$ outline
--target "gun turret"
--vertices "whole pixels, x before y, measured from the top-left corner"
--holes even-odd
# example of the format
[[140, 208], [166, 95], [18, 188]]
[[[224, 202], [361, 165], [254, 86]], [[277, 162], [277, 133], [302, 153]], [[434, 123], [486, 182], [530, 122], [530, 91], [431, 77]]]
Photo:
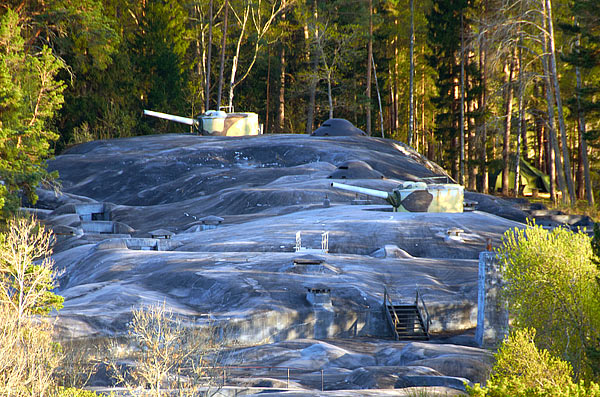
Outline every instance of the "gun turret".
[[412, 182], [408, 181], [403, 183], [389, 192], [349, 185], [335, 182], [331, 183], [331, 187], [343, 190], [354, 192], [384, 199], [393, 207], [394, 212], [400, 211], [419, 212], [463, 212], [464, 187], [456, 184], [441, 184], [429, 185], [423, 182]]
[[193, 126], [203, 135], [226, 136], [234, 136], [257, 135], [262, 133], [261, 127], [258, 122], [258, 115], [255, 113], [227, 113], [223, 111], [208, 110], [195, 119], [146, 110], [142, 113], [145, 115], [164, 119]]

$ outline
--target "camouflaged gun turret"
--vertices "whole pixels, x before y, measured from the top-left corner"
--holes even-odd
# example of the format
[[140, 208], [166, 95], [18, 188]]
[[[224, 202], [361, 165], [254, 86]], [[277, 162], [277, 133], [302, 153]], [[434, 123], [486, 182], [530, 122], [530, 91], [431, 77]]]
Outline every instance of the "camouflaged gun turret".
[[261, 134], [261, 126], [258, 122], [258, 115], [255, 113], [227, 113], [221, 110], [218, 111], [212, 110], [207, 111], [196, 118], [189, 118], [148, 110], [144, 110], [143, 114], [148, 116], [160, 118], [192, 126], [197, 131], [202, 135], [227, 136], [234, 136], [257, 135]]
[[428, 184], [424, 182], [417, 182], [407, 181], [402, 183], [390, 192], [383, 191], [344, 184], [335, 182], [331, 183], [331, 187], [343, 190], [380, 198], [386, 200], [393, 208], [393, 212], [463, 212], [464, 189], [463, 186], [456, 184]]

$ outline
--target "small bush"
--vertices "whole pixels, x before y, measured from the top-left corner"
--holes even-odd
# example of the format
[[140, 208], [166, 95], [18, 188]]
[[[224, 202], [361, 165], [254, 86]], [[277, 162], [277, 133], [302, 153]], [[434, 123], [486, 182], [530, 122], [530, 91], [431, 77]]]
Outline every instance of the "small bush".
[[1, 303], [0, 311], [0, 395], [13, 396], [43, 396], [53, 389], [54, 383], [52, 377], [54, 369], [58, 366], [60, 359], [59, 346], [52, 339], [53, 326], [49, 322], [27, 316], [20, 319], [16, 316], [11, 306]]
[[56, 397], [98, 397], [98, 394], [92, 391], [75, 388], [68, 388], [60, 387], [56, 393]]
[[591, 370], [589, 360], [586, 354], [591, 343], [597, 340], [600, 330], [600, 290], [596, 279], [600, 273], [594, 263], [590, 237], [580, 232], [575, 232], [562, 228], [556, 228], [550, 231], [531, 223], [527, 228], [510, 230], [505, 233], [499, 254], [503, 262], [503, 273], [506, 283], [506, 294], [514, 327], [520, 328], [533, 328], [537, 330], [535, 337], [536, 345], [571, 363], [576, 377], [591, 379]]
[[[215, 366], [222, 348], [222, 340], [217, 337], [214, 327], [210, 326], [200, 329], [186, 326], [181, 318], [173, 314], [163, 303], [134, 310], [132, 320], [129, 325], [129, 335], [133, 344], [133, 350], [128, 357], [120, 357], [115, 353], [110, 359], [109, 365], [113, 372], [116, 380], [133, 394], [140, 393], [153, 396], [167, 395], [167, 389], [193, 394], [201, 388], [205, 391], [217, 385], [220, 373]], [[114, 346], [113, 352], [129, 350]], [[123, 365], [124, 360], [129, 362], [133, 359], [133, 365]]]
[[569, 363], [553, 356], [548, 351], [539, 349], [535, 346], [534, 339], [536, 333], [534, 329], [523, 329], [512, 332], [495, 355], [496, 361], [492, 374], [485, 387], [477, 384], [473, 387], [466, 387], [470, 396], [508, 397], [519, 396], [526, 397], [533, 396], [596, 397], [600, 396], [600, 386], [592, 382], [588, 386], [581, 382], [575, 384], [572, 380], [572, 369]]
[[8, 230], [6, 234], [0, 234], [0, 396], [41, 396], [53, 393], [55, 384], [53, 374], [61, 359], [60, 346], [52, 340], [53, 324], [49, 318], [43, 316], [53, 309], [62, 307], [63, 298], [50, 292], [56, 285], [53, 264], [49, 257], [51, 253], [51, 235], [32, 219], [16, 218], [8, 221]]

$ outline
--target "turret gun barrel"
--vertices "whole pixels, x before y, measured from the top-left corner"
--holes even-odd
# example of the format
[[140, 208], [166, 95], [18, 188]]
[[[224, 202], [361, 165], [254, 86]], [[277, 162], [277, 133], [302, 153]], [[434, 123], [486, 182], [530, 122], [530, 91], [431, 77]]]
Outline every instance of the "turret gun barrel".
[[389, 192], [332, 182], [330, 187], [358, 193], [380, 198], [385, 200], [392, 205], [394, 211], [423, 212], [463, 212], [464, 187], [456, 184], [433, 184], [429, 185], [420, 181], [405, 181]]
[[331, 183], [331, 187], [343, 190], [350, 191], [354, 192], [384, 199], [388, 200], [389, 196], [388, 192], [381, 191], [373, 189], [365, 188], [349, 185], [334, 182]]
[[164, 113], [148, 110], [144, 110], [143, 113], [145, 115], [164, 119], [176, 122], [193, 126], [198, 124], [198, 121], [194, 119]]

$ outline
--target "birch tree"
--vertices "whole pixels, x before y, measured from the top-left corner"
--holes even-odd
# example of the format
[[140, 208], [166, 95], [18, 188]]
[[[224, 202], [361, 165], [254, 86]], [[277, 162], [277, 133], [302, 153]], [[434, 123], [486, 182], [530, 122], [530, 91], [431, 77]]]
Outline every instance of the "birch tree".
[[[555, 40], [554, 35], [552, 9], [552, 5], [550, 0], [544, 0], [544, 16], [547, 20], [547, 31], [549, 59], [550, 78], [553, 84], [555, 98], [557, 106], [559, 125], [561, 136], [562, 150], [564, 166], [564, 173], [566, 180], [568, 191], [570, 204], [574, 205], [576, 200], [573, 180], [571, 170], [569, 149], [566, 134], [566, 128], [564, 118], [564, 114], [562, 105], [561, 92], [558, 80], [558, 74], [556, 60]], [[563, 196], [563, 201], [566, 201], [566, 197]]]
[[[237, 41], [235, 54], [232, 61], [232, 66], [229, 89], [229, 107], [233, 109], [234, 88], [247, 78], [251, 71], [261, 50], [267, 43], [265, 39], [268, 32], [279, 15], [283, 13], [286, 8], [295, 2], [295, 0], [243, 0], [241, 12], [233, 9], [232, 10], [237, 21], [241, 27]], [[236, 78], [239, 61], [241, 47], [245, 37], [249, 34], [248, 30], [248, 24], [251, 25], [253, 36], [251, 58], [246, 67], [244, 72], [241, 77]]]
[[329, 22], [323, 23], [318, 22], [318, 35], [315, 39], [315, 44], [316, 50], [320, 56], [319, 73], [327, 83], [327, 93], [329, 112], [329, 118], [334, 118], [334, 109], [332, 88], [336, 81], [336, 74], [338, 69], [348, 58], [352, 53], [352, 48], [351, 43], [353, 43], [358, 35], [359, 27], [355, 25], [346, 26], [342, 27], [334, 23], [329, 24]]
[[51, 233], [33, 219], [21, 218], [12, 218], [8, 224], [8, 233], [4, 236], [0, 235], [0, 299], [2, 303], [11, 306], [19, 321], [30, 314], [47, 314], [53, 309], [61, 309], [64, 298], [55, 294], [51, 291], [57, 287], [57, 272], [54, 268], [54, 263], [50, 257], [52, 240]]
[[[518, 47], [521, 55], [518, 65], [519, 126], [516, 142], [523, 133], [525, 120], [523, 120], [525, 95], [528, 85], [533, 82], [542, 81], [545, 85], [547, 114], [545, 119], [551, 148], [546, 152], [552, 163], [550, 169], [552, 189], [554, 189], [553, 169], [557, 173], [556, 182], [564, 200], [568, 200], [570, 196], [567, 180], [567, 173], [570, 177], [570, 164], [568, 160], [568, 143], [561, 133], [562, 153], [561, 152], [555, 126], [555, 107], [558, 108], [559, 127], [564, 127], [564, 117], [561, 116], [562, 103], [559, 107], [560, 90], [558, 86], [555, 67], [556, 61], [551, 40], [551, 20], [548, 16], [547, 0], [527, 0], [511, 1], [505, 0], [500, 5], [495, 13], [484, 22], [485, 26], [481, 34], [485, 34], [493, 44], [492, 64], [504, 59], [510, 54], [511, 60], [515, 58]], [[509, 146], [504, 148], [504, 173], [508, 173], [509, 169], [506, 163], [509, 157], [511, 139], [504, 139]], [[505, 107], [504, 116], [508, 123], [512, 117], [512, 111]], [[504, 186], [508, 184], [508, 179], [503, 177], [503, 191], [506, 195], [509, 191]], [[505, 125], [505, 138], [510, 138], [510, 127]], [[555, 96], [558, 87], [559, 95]], [[505, 101], [505, 105], [510, 104]]]
[[229, 0], [225, 0], [223, 8], [224, 8], [224, 14], [222, 26], [222, 38], [221, 43], [220, 64], [219, 71], [218, 90], [216, 106], [218, 111], [221, 106], [222, 93], [225, 62], [225, 57], [226, 49], [228, 24], [229, 4]]

